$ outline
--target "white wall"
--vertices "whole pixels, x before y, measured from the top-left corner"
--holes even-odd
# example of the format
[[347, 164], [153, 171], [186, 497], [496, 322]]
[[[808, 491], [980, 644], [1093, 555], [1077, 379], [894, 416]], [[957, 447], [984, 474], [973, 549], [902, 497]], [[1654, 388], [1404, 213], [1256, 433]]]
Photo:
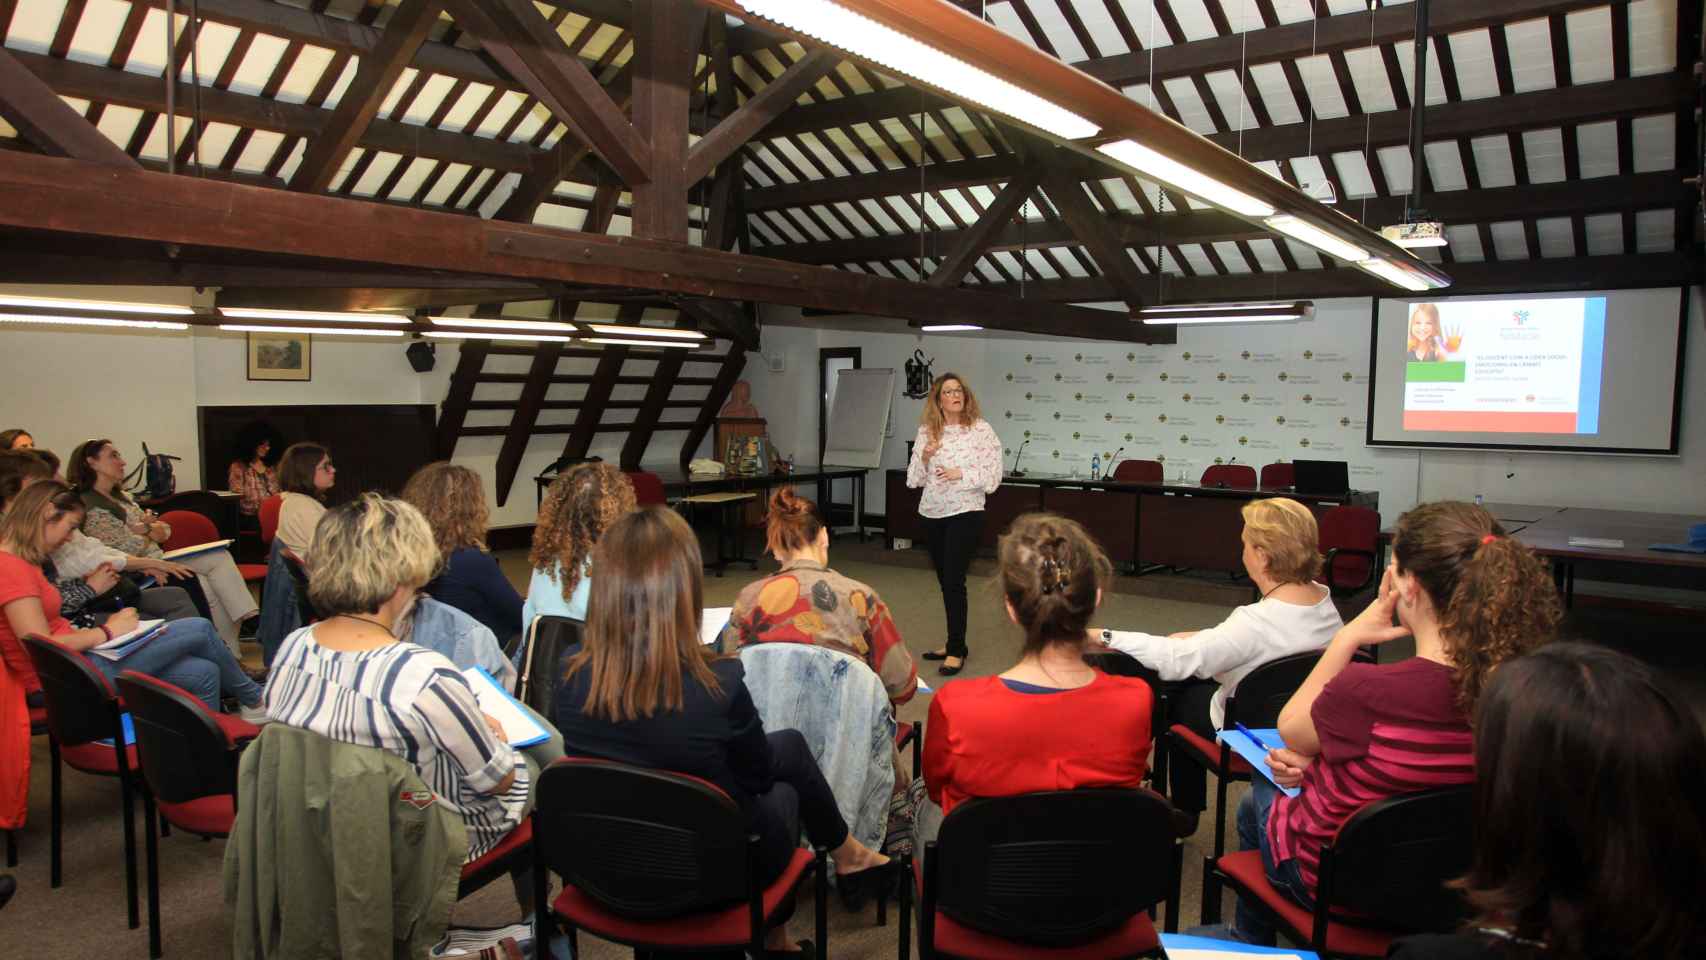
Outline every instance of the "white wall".
[[[1386, 523], [1419, 501], [1483, 495], [1492, 500], [1706, 514], [1706, 353], [1699, 296], [1691, 292], [1680, 456], [1671, 458], [1532, 453], [1391, 450], [1365, 447], [1370, 300], [1363, 298], [1320, 301], [1313, 321], [1291, 325], [1181, 328], [1178, 344], [1157, 347], [1051, 338], [1010, 339], [971, 334], [917, 336], [789, 327], [772, 322], [764, 328], [763, 352], [783, 357], [785, 371], [771, 374], [761, 363], [750, 364], [746, 374], [776, 446], [808, 463], [816, 459], [818, 348], [859, 345], [863, 366], [896, 368], [895, 432], [885, 447], [883, 467], [904, 467], [904, 441], [913, 437], [922, 401], [901, 398], [903, 363], [916, 346], [935, 359], [934, 372], [957, 371], [967, 378], [1007, 449], [1008, 465], [1028, 429], [1033, 438], [1024, 455], [1026, 467], [1049, 472], [1087, 471], [1090, 455], [1128, 447], [1122, 458], [1166, 458], [1168, 476], [1196, 477], [1207, 462], [1234, 457], [1257, 466], [1274, 460], [1316, 457], [1350, 461], [1353, 487], [1378, 490]], [[882, 479], [874, 474], [868, 485], [872, 511], [883, 510]]]

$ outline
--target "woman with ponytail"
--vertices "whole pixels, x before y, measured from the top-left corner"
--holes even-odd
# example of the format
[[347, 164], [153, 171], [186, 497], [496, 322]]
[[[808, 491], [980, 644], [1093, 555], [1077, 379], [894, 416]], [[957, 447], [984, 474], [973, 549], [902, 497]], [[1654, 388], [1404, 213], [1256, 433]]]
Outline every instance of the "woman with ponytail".
[[1138, 786], [1144, 775], [1151, 742], [1152, 693], [1144, 680], [1102, 674], [1083, 661], [1087, 628], [1112, 567], [1102, 550], [1077, 522], [1047, 513], [1019, 516], [998, 543], [998, 571], [1008, 618], [1025, 632], [1021, 661], [1001, 675], [948, 683], [934, 697], [926, 726], [924, 773], [929, 795], [945, 814], [968, 799], [1062, 789]]
[[[1457, 501], [1421, 505], [1400, 517], [1393, 543], [1393, 557], [1374, 603], [1335, 635], [1317, 666], [1281, 712], [1278, 729], [1287, 748], [1270, 752], [1268, 762], [1280, 783], [1304, 788], [1297, 798], [1283, 797], [1266, 778], [1257, 776], [1237, 815], [1243, 849], [1260, 849], [1269, 881], [1303, 905], [1312, 905], [1321, 848], [1358, 808], [1391, 796], [1471, 782], [1476, 778], [1470, 722], [1480, 695], [1497, 666], [1551, 641], [1562, 614], [1550, 573], [1526, 547], [1511, 539], [1486, 509]], [[1351, 663], [1361, 645], [1383, 643], [1406, 636], [1414, 637], [1416, 656], [1390, 664]], [[1272, 945], [1275, 933], [1265, 912], [1240, 902], [1232, 939]]]

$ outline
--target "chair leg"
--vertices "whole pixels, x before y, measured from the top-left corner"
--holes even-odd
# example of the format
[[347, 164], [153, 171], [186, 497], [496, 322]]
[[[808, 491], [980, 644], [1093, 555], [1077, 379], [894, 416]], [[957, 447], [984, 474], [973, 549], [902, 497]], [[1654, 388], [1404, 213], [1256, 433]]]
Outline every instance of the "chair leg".
[[51, 770], [50, 785], [50, 802], [51, 806], [50, 823], [50, 888], [59, 888], [62, 884], [62, 776], [60, 751], [56, 739], [50, 737]]
[[124, 848], [127, 888], [128, 925], [131, 930], [140, 927], [138, 870], [136, 860], [135, 813], [131, 786], [128, 776], [121, 770], [119, 778], [121, 789], [121, 802], [123, 818]]
[[18, 863], [17, 830], [6, 830], [6, 863], [9, 868], [16, 867]]
[[1220, 886], [1215, 876], [1214, 859], [1204, 857], [1203, 866], [1203, 878], [1200, 920], [1202, 924], [1207, 925], [1219, 923], [1221, 918], [1221, 897]]
[[899, 960], [910, 960], [912, 908], [913, 876], [911, 866], [912, 854], [904, 854], [901, 859], [901, 875], [899, 879], [898, 905], [900, 930], [899, 935]]
[[158, 818], [151, 793], [144, 789], [143, 794], [149, 942], [150, 960], [159, 960], [163, 954], [160, 926], [157, 825], [164, 822]]
[[1177, 842], [1173, 844], [1170, 868], [1170, 882], [1166, 906], [1166, 918], [1163, 933], [1177, 933], [1179, 928], [1181, 904], [1182, 870], [1184, 855], [1184, 842]]
[[[815, 914], [814, 920], [815, 926], [814, 941], [817, 960], [827, 960], [827, 939], [828, 933], [827, 920], [828, 874], [829, 870], [828, 849], [819, 845], [816, 849]], [[879, 897], [879, 915], [882, 910], [882, 902]]]

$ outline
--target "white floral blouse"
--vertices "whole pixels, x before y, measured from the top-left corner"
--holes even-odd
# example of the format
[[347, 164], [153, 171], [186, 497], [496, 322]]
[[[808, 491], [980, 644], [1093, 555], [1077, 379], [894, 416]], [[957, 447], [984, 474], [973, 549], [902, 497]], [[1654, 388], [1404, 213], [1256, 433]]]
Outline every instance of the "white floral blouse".
[[[134, 532], [130, 526], [144, 520], [142, 508], [127, 496], [106, 497], [93, 490], [83, 490], [81, 495], [87, 509], [82, 527], [84, 533], [115, 549], [130, 555], [158, 558], [162, 556], [164, 550], [149, 537]], [[121, 520], [116, 511], [122, 511], [125, 517]]]
[[[907, 487], [923, 489], [919, 506], [920, 516], [936, 519], [984, 509], [986, 495], [995, 491], [1001, 483], [1003, 461], [1002, 442], [987, 421], [980, 419], [969, 427], [950, 425], [944, 427], [940, 447], [928, 466], [923, 462], [923, 451], [929, 440], [924, 425], [919, 427], [907, 473]], [[958, 480], [948, 481], [937, 479], [934, 472], [936, 467], [955, 467], [963, 473]]]

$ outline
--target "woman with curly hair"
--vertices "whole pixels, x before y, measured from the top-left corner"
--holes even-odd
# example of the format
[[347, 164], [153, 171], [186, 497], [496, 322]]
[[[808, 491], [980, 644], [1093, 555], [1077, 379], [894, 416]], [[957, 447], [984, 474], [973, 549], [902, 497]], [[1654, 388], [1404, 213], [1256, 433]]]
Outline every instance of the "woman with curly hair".
[[558, 616], [586, 620], [593, 548], [603, 534], [618, 518], [636, 509], [635, 491], [628, 477], [611, 464], [592, 462], [579, 464], [559, 476], [549, 488], [540, 507], [529, 561], [532, 571], [527, 597], [522, 610], [522, 623], [531, 624], [535, 616]]
[[[1286, 748], [1269, 752], [1268, 763], [1281, 785], [1304, 787], [1299, 797], [1285, 798], [1265, 777], [1257, 777], [1237, 814], [1243, 849], [1259, 849], [1269, 881], [1299, 903], [1312, 906], [1321, 849], [1358, 808], [1387, 797], [1474, 781], [1475, 764], [1470, 723], [1481, 693], [1498, 665], [1550, 642], [1562, 615], [1552, 577], [1528, 548], [1513, 540], [1486, 509], [1457, 501], [1421, 505], [1399, 517], [1391, 560], [1375, 602], [1333, 637], [1317, 666], [1281, 712], [1278, 727]], [[1240, 902], [1231, 939], [1272, 945], [1275, 934], [1267, 913]], [[1416, 656], [1390, 664], [1352, 663], [1353, 654], [1364, 644], [1378, 644], [1413, 636]]]
[[276, 459], [271, 454], [278, 441], [276, 430], [262, 421], [255, 421], [243, 426], [235, 440], [237, 456], [228, 467], [227, 490], [239, 495], [239, 510], [243, 518], [251, 520], [257, 516], [262, 502], [280, 493], [278, 477], [273, 465]]
[[421, 468], [409, 479], [402, 492], [402, 499], [417, 508], [431, 527], [444, 564], [439, 575], [425, 586], [429, 596], [471, 615], [506, 644], [521, 633], [523, 601], [491, 555], [485, 541], [489, 511], [480, 477], [467, 467], [440, 461]]

